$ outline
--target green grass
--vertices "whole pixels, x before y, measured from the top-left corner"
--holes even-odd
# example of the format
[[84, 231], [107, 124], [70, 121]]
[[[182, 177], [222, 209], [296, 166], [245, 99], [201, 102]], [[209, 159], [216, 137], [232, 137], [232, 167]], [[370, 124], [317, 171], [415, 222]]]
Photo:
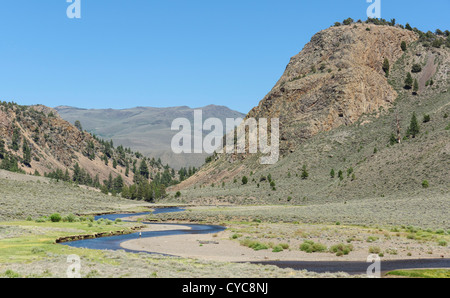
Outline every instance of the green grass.
[[5, 263], [26, 262], [40, 259], [50, 254], [63, 254], [74, 253], [80, 255], [84, 255], [89, 254], [91, 257], [101, 259], [102, 251], [86, 250], [71, 248], [67, 246], [55, 244], [55, 240], [60, 237], [84, 234], [89, 234], [125, 230], [134, 225], [129, 223], [119, 223], [112, 225], [108, 225], [102, 222], [99, 224], [89, 225], [89, 222], [60, 222], [56, 223], [50, 222], [38, 222], [23, 221], [19, 222], [4, 222], [0, 223], [0, 227], [10, 227], [15, 228], [21, 233], [10, 238], [0, 239], [0, 264]]
[[388, 276], [400, 276], [414, 278], [450, 278], [450, 270], [448, 269], [422, 269], [420, 270], [398, 270], [387, 273]]

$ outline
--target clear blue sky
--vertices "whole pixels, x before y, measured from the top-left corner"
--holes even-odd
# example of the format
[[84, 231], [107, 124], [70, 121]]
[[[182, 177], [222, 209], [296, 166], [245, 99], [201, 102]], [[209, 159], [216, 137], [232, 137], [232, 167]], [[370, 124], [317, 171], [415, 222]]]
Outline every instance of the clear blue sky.
[[[81, 0], [81, 19], [67, 19], [66, 10], [70, 4], [63, 0], [0, 0], [0, 99], [27, 105], [40, 103], [50, 106], [67, 105], [85, 108], [125, 108], [139, 106], [167, 107], [184, 105], [198, 107], [210, 104], [225, 105], [233, 109], [246, 113], [260, 101], [281, 76], [290, 58], [298, 53], [316, 32], [348, 17], [367, 20], [366, 10], [369, 5], [365, 0], [162, 0]], [[450, 30], [450, 0], [382, 0], [382, 19], [396, 18], [397, 22], [403, 24], [407, 22], [423, 31]]]

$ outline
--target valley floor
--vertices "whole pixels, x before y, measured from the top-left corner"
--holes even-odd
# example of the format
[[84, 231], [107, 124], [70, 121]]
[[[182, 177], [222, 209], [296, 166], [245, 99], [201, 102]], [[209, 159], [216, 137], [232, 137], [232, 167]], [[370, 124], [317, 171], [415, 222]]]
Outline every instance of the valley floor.
[[[153, 252], [209, 261], [242, 262], [283, 261], [366, 261], [369, 255], [374, 254], [380, 255], [382, 260], [427, 259], [450, 258], [450, 251], [447, 245], [442, 246], [450, 241], [450, 235], [437, 234], [433, 231], [416, 231], [398, 228], [394, 229], [368, 228], [353, 226], [310, 224], [239, 222], [222, 222], [228, 229], [217, 234], [195, 235], [180, 235], [130, 240], [122, 244], [124, 248], [136, 250]], [[322, 247], [322, 251], [312, 252], [301, 251], [301, 246], [309, 240]], [[333, 246], [351, 247], [351, 251], [338, 257], [332, 250]], [[261, 245], [249, 247], [249, 244], [257, 244]], [[148, 230], [153, 230], [154, 226], [150, 226]]]
[[[298, 206], [279, 205], [275, 206], [187, 206], [185, 212], [152, 215], [148, 218], [140, 218], [163, 223], [178, 223], [182, 229], [184, 223], [192, 222], [227, 226], [227, 230], [213, 235], [183, 235], [134, 240], [123, 244], [123, 248], [128, 248], [173, 255], [167, 256], [143, 253], [130, 253], [123, 251], [105, 251], [75, 248], [54, 243], [60, 237], [125, 230], [142, 223], [99, 221], [93, 220], [91, 214], [105, 213], [146, 212], [151, 207], [161, 207], [163, 203], [154, 205], [143, 202], [130, 201], [39, 177], [11, 174], [0, 171], [0, 206], [0, 277], [67, 277], [67, 257], [73, 254], [81, 257], [81, 277], [164, 277], [168, 278], [213, 277], [349, 277], [344, 273], [328, 273], [324, 274], [250, 263], [254, 262], [284, 260], [293, 261], [365, 261], [369, 254], [378, 254], [382, 260], [411, 259], [449, 258], [450, 229], [448, 224], [449, 202], [448, 194], [438, 194], [424, 198], [417, 197], [376, 200], [354, 200], [346, 202]], [[48, 216], [58, 211], [64, 218], [76, 213], [74, 222], [50, 222]], [[173, 229], [173, 226], [157, 225], [158, 229]], [[145, 229], [155, 229], [155, 225], [148, 225]]]

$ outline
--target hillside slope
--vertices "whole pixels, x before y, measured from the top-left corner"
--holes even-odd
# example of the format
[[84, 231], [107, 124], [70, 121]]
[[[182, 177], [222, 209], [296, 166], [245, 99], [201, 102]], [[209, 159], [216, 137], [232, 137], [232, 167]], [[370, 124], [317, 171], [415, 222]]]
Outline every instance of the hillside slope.
[[[125, 184], [131, 185], [134, 180], [134, 174], [133, 167], [138, 167], [145, 158], [140, 154], [120, 146], [115, 147], [111, 141], [103, 141], [86, 132], [79, 129], [61, 118], [55, 110], [44, 106], [21, 106], [14, 103], [0, 102], [0, 168], [32, 175], [46, 175], [56, 178], [75, 181], [79, 183], [98, 187], [111, 176], [115, 179], [119, 175]], [[148, 162], [150, 175], [155, 175], [164, 171], [163, 165], [155, 160]]]

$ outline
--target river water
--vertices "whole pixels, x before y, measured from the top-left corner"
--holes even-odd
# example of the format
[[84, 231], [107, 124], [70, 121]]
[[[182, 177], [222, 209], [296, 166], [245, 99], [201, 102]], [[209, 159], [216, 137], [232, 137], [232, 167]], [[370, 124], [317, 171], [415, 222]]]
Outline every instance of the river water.
[[[124, 242], [135, 239], [143, 238], [192, 234], [214, 234], [225, 230], [226, 228], [222, 226], [214, 225], [182, 224], [182, 225], [191, 229], [179, 229], [156, 231], [138, 232], [130, 234], [67, 242], [61, 244], [73, 247], [82, 248], [104, 250], [121, 250], [135, 253], [139, 252], [152, 253], [147, 251], [140, 251], [125, 249], [119, 245]], [[335, 261], [322, 261], [318, 262], [300, 261], [278, 261], [254, 262], [254, 263], [266, 265], [274, 265], [283, 268], [290, 268], [296, 270], [306, 270], [319, 273], [330, 272], [345, 272], [351, 274], [365, 274], [367, 269], [370, 264], [365, 262]], [[450, 258], [442, 259], [421, 259], [401, 260], [381, 261], [381, 271], [384, 272], [401, 269], [432, 268], [450, 268]], [[94, 220], [105, 219], [113, 220], [120, 219], [132, 216], [145, 216], [151, 214], [150, 212], [134, 214], [113, 214], [97, 216]], [[152, 214], [156, 214], [176, 212], [181, 212], [185, 210], [176, 207], [172, 208], [163, 208], [155, 209]], [[179, 227], [181, 224], [172, 224], [162, 223], [161, 225]], [[160, 223], [142, 222], [145, 224], [159, 225]]]

